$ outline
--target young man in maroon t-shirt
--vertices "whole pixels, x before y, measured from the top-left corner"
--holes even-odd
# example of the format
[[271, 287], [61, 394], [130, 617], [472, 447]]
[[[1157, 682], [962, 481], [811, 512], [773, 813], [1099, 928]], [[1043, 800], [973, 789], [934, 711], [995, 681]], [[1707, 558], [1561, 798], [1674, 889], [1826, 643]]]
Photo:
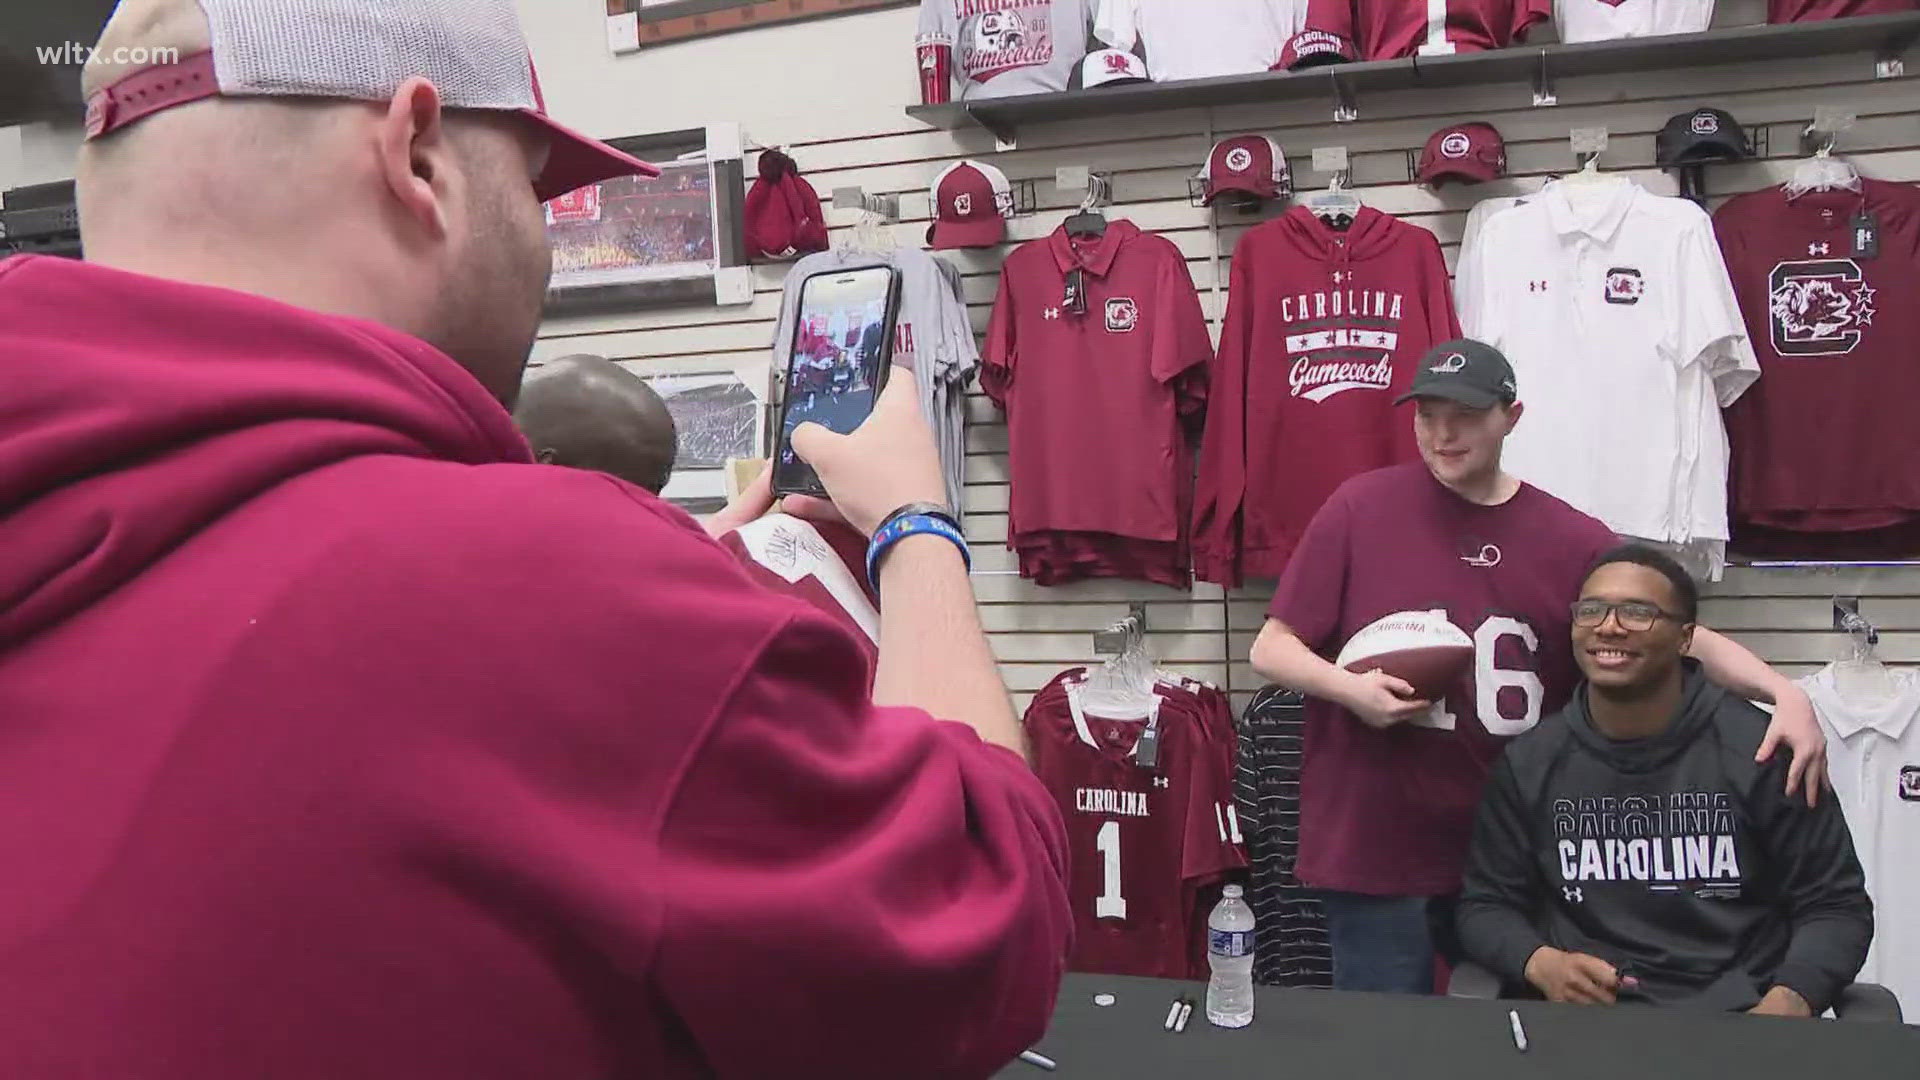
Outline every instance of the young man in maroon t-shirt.
[[[1429, 351], [1407, 395], [1422, 463], [1384, 468], [1349, 480], [1319, 510], [1287, 565], [1251, 657], [1262, 677], [1309, 694], [1298, 875], [1303, 884], [1323, 890], [1338, 989], [1431, 993], [1435, 945], [1428, 908], [1449, 927], [1474, 812], [1488, 769], [1505, 742], [1566, 703], [1579, 677], [1569, 642], [1570, 609], [1589, 563], [1617, 541], [1604, 524], [1501, 470], [1501, 444], [1523, 415], [1511, 366], [1497, 350], [1478, 342], [1454, 340]], [[1355, 631], [1392, 612], [1439, 609], [1475, 641], [1475, 662], [1440, 702], [1417, 699], [1411, 686], [1385, 672], [1348, 673], [1328, 661]], [[1701, 626], [1691, 649], [1714, 681], [1745, 696], [1777, 704], [1775, 717], [1758, 754], [1762, 761], [1784, 740], [1795, 754], [1787, 791], [1805, 781], [1807, 801], [1815, 800], [1824, 770], [1824, 744], [1805, 694], [1741, 646]]]

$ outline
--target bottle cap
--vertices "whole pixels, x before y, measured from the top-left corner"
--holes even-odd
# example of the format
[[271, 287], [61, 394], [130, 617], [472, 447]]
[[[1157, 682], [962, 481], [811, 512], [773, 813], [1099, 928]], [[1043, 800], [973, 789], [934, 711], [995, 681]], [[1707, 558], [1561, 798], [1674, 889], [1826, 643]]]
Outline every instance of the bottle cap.
[[1237, 899], [1242, 897], [1243, 893], [1242, 886], [1235, 884], [1229, 884], [1223, 887], [1223, 898], [1230, 899]]

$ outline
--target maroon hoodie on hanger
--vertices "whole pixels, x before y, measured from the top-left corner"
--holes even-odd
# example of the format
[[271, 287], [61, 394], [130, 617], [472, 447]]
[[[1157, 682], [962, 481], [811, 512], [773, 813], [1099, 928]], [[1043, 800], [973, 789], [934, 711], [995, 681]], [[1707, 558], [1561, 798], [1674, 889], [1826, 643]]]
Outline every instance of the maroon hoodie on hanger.
[[675, 507], [600, 473], [536, 466], [506, 412], [453, 360], [404, 333], [252, 297], [59, 259], [0, 262], [0, 858], [0, 1074], [23, 1078], [578, 1078], [808, 1075], [985, 1076], [1043, 1033], [1067, 949], [1064, 833], [1057, 809], [1019, 757], [915, 710], [870, 705], [863, 654], [838, 623], [804, 602], [753, 587], [730, 556]]
[[1416, 363], [1432, 345], [1461, 336], [1440, 247], [1432, 233], [1365, 206], [1348, 230], [1338, 232], [1302, 206], [1246, 232], [1233, 254], [1228, 308], [1211, 374], [1212, 393], [1202, 445], [1195, 503], [1194, 562], [1199, 579], [1236, 587], [1246, 577], [1278, 577], [1314, 513], [1343, 481], [1360, 473], [1417, 457], [1410, 413], [1391, 404], [1411, 383]]

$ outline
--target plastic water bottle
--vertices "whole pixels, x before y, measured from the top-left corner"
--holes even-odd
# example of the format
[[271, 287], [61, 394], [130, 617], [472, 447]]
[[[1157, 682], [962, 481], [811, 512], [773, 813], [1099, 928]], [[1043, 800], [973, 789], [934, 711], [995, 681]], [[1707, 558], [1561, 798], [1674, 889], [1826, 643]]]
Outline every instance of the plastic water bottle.
[[1208, 918], [1208, 955], [1211, 972], [1205, 1003], [1207, 1020], [1219, 1027], [1238, 1028], [1250, 1024], [1254, 1015], [1253, 972], [1255, 915], [1242, 897], [1242, 887], [1230, 883], [1224, 887], [1222, 897]]

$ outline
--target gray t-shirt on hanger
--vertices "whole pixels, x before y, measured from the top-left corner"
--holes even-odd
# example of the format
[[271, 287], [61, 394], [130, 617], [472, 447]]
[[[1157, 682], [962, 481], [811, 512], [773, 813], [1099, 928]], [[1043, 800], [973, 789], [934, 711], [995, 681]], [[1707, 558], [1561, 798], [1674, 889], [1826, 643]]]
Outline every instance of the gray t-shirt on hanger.
[[918, 45], [943, 44], [952, 48], [952, 73], [959, 86], [959, 101], [1066, 90], [1077, 65], [1085, 56], [1091, 21], [1090, 0], [921, 0]]
[[893, 364], [913, 370], [917, 392], [939, 448], [949, 504], [958, 512], [963, 511], [965, 387], [978, 371], [980, 360], [977, 343], [961, 293], [959, 271], [922, 249], [895, 248], [884, 251], [834, 250], [812, 254], [795, 263], [786, 279], [774, 348], [774, 369], [784, 372], [789, 362], [801, 285], [812, 274], [883, 264], [894, 267], [901, 275], [901, 306], [895, 329]]

